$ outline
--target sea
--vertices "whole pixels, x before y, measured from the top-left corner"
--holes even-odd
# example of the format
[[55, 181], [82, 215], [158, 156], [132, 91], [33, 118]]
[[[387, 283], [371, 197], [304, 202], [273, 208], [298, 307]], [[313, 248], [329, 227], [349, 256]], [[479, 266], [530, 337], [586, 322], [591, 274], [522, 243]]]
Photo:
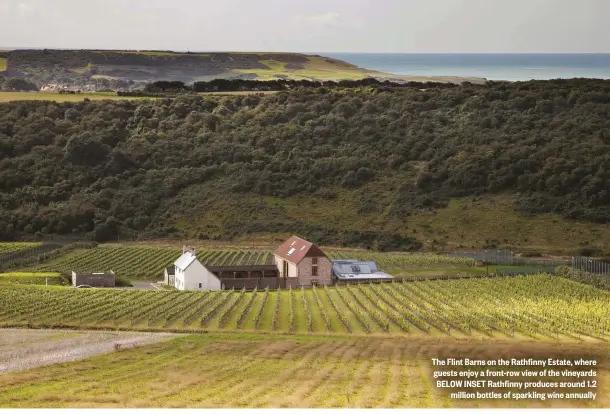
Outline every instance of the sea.
[[465, 54], [400, 54], [378, 53], [317, 53], [320, 55], [338, 59], [348, 62], [363, 68], [401, 75], [428, 76], [451, 76], [484, 78], [490, 80], [525, 81], [534, 79], [545, 80], [551, 79], [588, 78], [610, 79], [610, 54]]

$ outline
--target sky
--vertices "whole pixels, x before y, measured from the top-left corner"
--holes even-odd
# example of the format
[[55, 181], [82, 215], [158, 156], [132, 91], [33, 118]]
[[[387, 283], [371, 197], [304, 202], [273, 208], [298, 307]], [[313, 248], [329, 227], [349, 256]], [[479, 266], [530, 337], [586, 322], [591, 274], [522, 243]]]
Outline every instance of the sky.
[[610, 0], [245, 0], [0, 0], [0, 47], [62, 48], [67, 49], [135, 49], [209, 51], [343, 52], [415, 53], [610, 53]]

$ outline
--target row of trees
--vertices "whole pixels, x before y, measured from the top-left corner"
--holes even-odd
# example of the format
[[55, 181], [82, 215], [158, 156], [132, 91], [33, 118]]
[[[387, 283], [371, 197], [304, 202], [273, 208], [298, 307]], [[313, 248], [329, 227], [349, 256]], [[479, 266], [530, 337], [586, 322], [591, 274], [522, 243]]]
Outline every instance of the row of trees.
[[130, 96], [153, 96], [191, 92], [222, 92], [245, 91], [282, 91], [302, 87], [311, 88], [315, 87], [344, 88], [356, 88], [377, 86], [390, 87], [435, 88], [454, 88], [459, 85], [450, 83], [428, 82], [412, 82], [400, 83], [388, 81], [381, 81], [374, 78], [367, 78], [360, 80], [326, 81], [294, 80], [281, 79], [265, 81], [242, 79], [218, 79], [187, 84], [180, 81], [160, 81], [149, 83], [140, 91], [120, 92], [119, 95]]

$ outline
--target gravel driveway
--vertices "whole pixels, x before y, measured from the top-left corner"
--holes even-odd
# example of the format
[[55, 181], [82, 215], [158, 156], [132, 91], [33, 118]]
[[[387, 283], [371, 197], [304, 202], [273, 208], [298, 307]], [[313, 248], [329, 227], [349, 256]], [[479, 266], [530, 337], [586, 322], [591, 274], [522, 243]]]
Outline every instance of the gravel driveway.
[[158, 290], [160, 289], [156, 287], [152, 284], [154, 283], [146, 282], [134, 281], [136, 282], [132, 282], [133, 287], [117, 287], [117, 289], [128, 290]]
[[0, 329], [0, 374], [14, 372], [57, 363], [81, 360], [91, 356], [115, 352], [117, 347], [126, 349], [168, 340], [177, 337], [173, 334], [159, 333], [118, 332], [95, 332], [50, 330]]

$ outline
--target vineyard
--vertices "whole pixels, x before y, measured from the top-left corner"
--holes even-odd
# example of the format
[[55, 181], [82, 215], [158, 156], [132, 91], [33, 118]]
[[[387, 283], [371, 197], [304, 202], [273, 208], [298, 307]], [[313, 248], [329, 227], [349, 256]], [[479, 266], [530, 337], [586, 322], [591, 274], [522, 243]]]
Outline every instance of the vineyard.
[[[353, 338], [347, 336], [264, 335], [262, 334], [226, 333], [180, 336], [171, 340], [93, 357], [80, 361], [37, 368], [0, 377], [0, 407], [7, 408], [306, 408], [514, 408], [608, 408], [610, 401], [610, 368], [608, 364], [609, 350], [602, 342], [533, 342], [487, 339], [462, 341], [450, 338], [426, 339], [373, 336]], [[601, 363], [595, 368], [599, 382], [598, 395], [594, 401], [579, 399], [543, 400], [451, 399], [445, 389], [436, 388], [428, 356], [463, 358], [492, 359], [509, 356], [538, 356], [542, 350], [545, 355], [560, 359], [572, 359], [587, 356], [595, 357]], [[99, 332], [71, 333], [50, 333], [45, 336], [55, 338], [54, 342], [35, 343], [31, 341], [17, 355], [30, 351], [36, 356], [44, 346], [67, 353], [85, 342], [106, 341]], [[106, 340], [116, 336], [116, 341], [130, 333], [104, 332]], [[508, 366], [508, 370], [524, 370], [536, 367]], [[484, 371], [484, 365], [475, 368]], [[10, 365], [15, 362], [6, 358]]]
[[[114, 270], [121, 278], [132, 279], [152, 279], [159, 278], [162, 274], [164, 267], [172, 264], [182, 253], [182, 249], [172, 248], [132, 246], [102, 246], [92, 249], [82, 249], [71, 252], [51, 261], [26, 268], [22, 271], [37, 272], [55, 272], [68, 273], [72, 271], [81, 272], [96, 272]], [[406, 269], [433, 268], [439, 266], [474, 266], [474, 261], [467, 258], [452, 257], [423, 253], [383, 253], [367, 251], [331, 250], [326, 253], [332, 259], [355, 259], [376, 261], [379, 269]], [[265, 250], [212, 249], [197, 250], [198, 259], [205, 265], [256, 265], [271, 264], [273, 260], [272, 252]]]
[[15, 242], [0, 242], [0, 256], [6, 254], [16, 252], [27, 249], [35, 247], [42, 245], [41, 243], [16, 242]]
[[[100, 246], [93, 249], [78, 250], [46, 263], [27, 268], [23, 271], [40, 272], [55, 272], [68, 273], [72, 271], [81, 272], [96, 272], [112, 270], [121, 278], [132, 279], [155, 279], [161, 276], [165, 267], [174, 263], [182, 253], [182, 249], [143, 247]], [[271, 252], [265, 251], [222, 249], [198, 251], [197, 256], [202, 263], [208, 265], [248, 265], [269, 264], [272, 259]]]
[[566, 338], [575, 339], [584, 338], [610, 339], [610, 316], [608, 312], [610, 293], [558, 277], [539, 275], [508, 278], [442, 280], [272, 291], [264, 290], [252, 292], [238, 291], [205, 292], [49, 289], [33, 287], [0, 286], [0, 324], [6, 326], [109, 328], [194, 332], [208, 330], [235, 330], [275, 332], [328, 333], [386, 333], [416, 335], [431, 335], [547, 339]]

